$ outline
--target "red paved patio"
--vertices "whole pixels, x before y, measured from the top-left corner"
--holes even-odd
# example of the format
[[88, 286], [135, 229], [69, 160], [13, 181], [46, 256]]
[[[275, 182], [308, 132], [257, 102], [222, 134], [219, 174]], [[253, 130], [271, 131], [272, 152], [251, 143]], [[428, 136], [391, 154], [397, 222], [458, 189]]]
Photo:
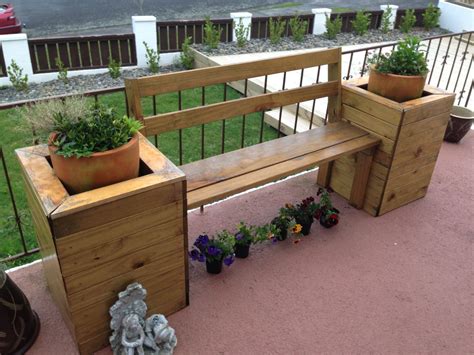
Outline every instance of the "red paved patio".
[[[168, 318], [175, 329], [179, 340], [175, 354], [288, 354], [339, 353], [430, 353], [465, 354], [474, 352], [473, 256], [474, 217], [474, 134], [472, 130], [460, 145], [444, 143], [427, 197], [376, 219], [351, 207], [343, 200], [335, 196], [335, 205], [341, 209], [341, 223], [333, 229], [325, 230], [315, 224], [312, 233], [296, 246], [290, 242], [254, 247], [248, 259], [240, 260], [220, 275], [207, 275], [202, 264], [190, 266], [191, 305]], [[231, 228], [242, 219], [254, 225], [268, 222], [285, 202], [295, 202], [316, 192], [316, 172], [311, 172], [206, 208], [203, 216], [197, 210], [189, 214], [190, 239], [202, 232], [213, 233], [224, 228]], [[29, 354], [76, 354], [75, 346], [47, 290], [40, 262], [10, 273], [12, 277], [25, 291], [42, 320], [41, 334]], [[99, 353], [111, 352], [107, 348]]]

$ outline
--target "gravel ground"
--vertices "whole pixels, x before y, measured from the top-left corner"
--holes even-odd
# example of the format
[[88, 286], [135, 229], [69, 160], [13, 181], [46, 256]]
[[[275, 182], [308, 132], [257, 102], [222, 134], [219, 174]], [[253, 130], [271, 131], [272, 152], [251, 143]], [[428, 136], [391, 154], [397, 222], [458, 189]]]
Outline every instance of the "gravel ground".
[[[281, 42], [275, 45], [271, 43], [268, 39], [254, 39], [247, 43], [244, 47], [240, 48], [234, 43], [220, 43], [218, 49], [209, 50], [207, 46], [201, 44], [192, 46], [196, 49], [206, 54], [215, 56], [222, 55], [226, 55], [241, 54], [257, 52], [268, 52], [290, 50], [324, 47], [330, 47], [360, 44], [375, 43], [389, 41], [396, 41], [404, 38], [406, 35], [398, 30], [391, 31], [386, 35], [379, 30], [371, 30], [363, 36], [359, 36], [352, 33], [340, 33], [335, 40], [329, 40], [323, 35], [306, 35], [304, 41], [298, 43], [287, 37], [282, 38]], [[410, 34], [423, 38], [448, 33], [448, 31], [437, 28], [429, 31], [419, 28], [415, 28]]]
[[[348, 45], [401, 40], [405, 35], [397, 30], [384, 34], [378, 30], [372, 30], [364, 36], [357, 36], [352, 33], [340, 33], [335, 40], [329, 40], [320, 35], [307, 35], [304, 41], [299, 43], [294, 42], [291, 38], [283, 38], [279, 44], [275, 45], [271, 44], [269, 40], [264, 39], [251, 41], [241, 48], [237, 47], [235, 43], [220, 43], [218, 48], [214, 50], [209, 50], [205, 45], [193, 45], [196, 49], [210, 55], [225, 55], [240, 54], [256, 52], [268, 52], [323, 47], [330, 47]], [[28, 92], [17, 92], [14, 88], [5, 86], [0, 88], [0, 104], [24, 100], [30, 100], [59, 95], [66, 93], [81, 93], [87, 91], [123, 86], [123, 77], [139, 77], [151, 74], [147, 69], [133, 69], [131, 70], [123, 70], [121, 79], [112, 79], [108, 73], [93, 75], [83, 75], [69, 78], [67, 83], [57, 80], [53, 80], [48, 82], [37, 84], [30, 84]], [[435, 29], [431, 31], [426, 31], [422, 29], [416, 29], [411, 33], [420, 37], [434, 36], [447, 32], [441, 29]], [[183, 70], [181, 67], [175, 65], [160, 68], [161, 73]]]
[[[116, 79], [112, 79], [108, 73], [92, 75], [82, 75], [69, 78], [67, 84], [59, 80], [54, 80], [37, 84], [33, 83], [29, 84], [29, 88], [27, 92], [18, 92], [13, 87], [5, 86], [0, 88], [0, 104], [5, 103], [26, 100], [30, 100], [53, 96], [62, 95], [66, 93], [77, 94], [88, 91], [124, 86], [124, 78], [132, 78], [152, 75], [148, 69], [137, 69], [123, 70], [120, 78]], [[168, 66], [160, 67], [160, 73], [170, 72], [184, 70], [180, 66]]]

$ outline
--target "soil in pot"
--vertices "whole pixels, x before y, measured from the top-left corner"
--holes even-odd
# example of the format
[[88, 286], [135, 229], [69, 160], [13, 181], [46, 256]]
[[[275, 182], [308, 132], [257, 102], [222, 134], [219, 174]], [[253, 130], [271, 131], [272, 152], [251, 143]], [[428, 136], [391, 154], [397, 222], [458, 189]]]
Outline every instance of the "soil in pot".
[[40, 323], [38, 315], [31, 308], [28, 300], [21, 290], [10, 278], [5, 272], [0, 271], [0, 334], [4, 335], [0, 338], [0, 354], [23, 354], [32, 346], [38, 335], [40, 328]]
[[93, 153], [91, 156], [78, 158], [74, 157], [67, 158], [63, 156], [56, 154], [57, 147], [50, 145], [48, 146], [54, 171], [66, 188], [71, 193], [78, 193], [109, 185], [138, 177], [140, 157], [139, 156], [139, 138], [136, 134], [129, 142], [117, 148], [104, 152]]
[[448, 124], [445, 132], [444, 139], [446, 141], [454, 143], [458, 143], [470, 130], [472, 125], [474, 122], [474, 112], [466, 107], [457, 106], [453, 106]]
[[298, 220], [297, 218], [296, 222], [302, 226], [302, 230], [301, 233], [305, 236], [309, 235], [311, 230], [311, 227], [313, 223], [313, 219], [307, 220]]
[[236, 244], [234, 248], [235, 254], [235, 255], [237, 258], [241, 258], [243, 259], [248, 257], [250, 248], [250, 244], [246, 244], [244, 245], [240, 244]]
[[206, 269], [208, 273], [213, 274], [219, 274], [221, 273], [223, 264], [223, 260], [222, 259], [220, 260], [216, 260], [210, 261], [206, 260]]
[[371, 67], [368, 82], [368, 91], [397, 102], [403, 102], [421, 97], [423, 93], [424, 85], [425, 87], [426, 76], [410, 76], [382, 73]]

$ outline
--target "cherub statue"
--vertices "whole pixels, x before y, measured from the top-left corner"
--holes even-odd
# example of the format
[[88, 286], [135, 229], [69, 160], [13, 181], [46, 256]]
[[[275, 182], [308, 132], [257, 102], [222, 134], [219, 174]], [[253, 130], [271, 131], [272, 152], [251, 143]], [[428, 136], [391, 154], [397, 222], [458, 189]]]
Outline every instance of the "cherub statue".
[[122, 323], [122, 334], [121, 339], [122, 351], [122, 355], [135, 355], [135, 353], [139, 355], [143, 355], [145, 354], [143, 346], [145, 339], [145, 333], [141, 324], [140, 325], [140, 320], [137, 314], [129, 314], [124, 317]]
[[155, 355], [156, 354], [163, 355], [169, 355], [173, 354], [174, 349], [177, 344], [177, 339], [175, 334], [175, 330], [169, 326], [167, 319], [162, 314], [156, 314], [151, 316], [146, 320], [145, 325], [145, 330], [147, 338], [145, 342], [146, 345], [156, 351]]

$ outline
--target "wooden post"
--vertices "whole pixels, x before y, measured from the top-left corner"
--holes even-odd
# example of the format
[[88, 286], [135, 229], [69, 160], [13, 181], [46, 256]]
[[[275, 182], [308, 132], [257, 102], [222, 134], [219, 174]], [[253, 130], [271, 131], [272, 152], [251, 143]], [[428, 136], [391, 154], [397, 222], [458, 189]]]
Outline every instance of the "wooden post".
[[372, 162], [374, 149], [369, 149], [369, 150], [360, 152], [356, 154], [356, 163], [354, 176], [351, 191], [349, 202], [354, 208], [360, 209], [363, 207], [367, 184]]

